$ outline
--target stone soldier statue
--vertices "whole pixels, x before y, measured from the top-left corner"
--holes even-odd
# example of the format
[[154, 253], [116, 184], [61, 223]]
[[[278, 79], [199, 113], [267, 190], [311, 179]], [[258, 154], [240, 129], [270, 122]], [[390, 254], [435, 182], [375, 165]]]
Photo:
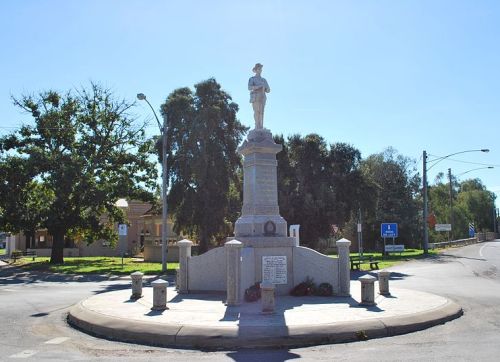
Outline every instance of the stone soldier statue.
[[248, 88], [250, 92], [250, 103], [252, 103], [253, 109], [254, 111], [255, 129], [263, 129], [263, 125], [264, 109], [266, 102], [266, 93], [270, 92], [269, 86], [266, 80], [261, 75], [263, 64], [257, 63], [252, 70], [256, 75], [250, 78], [248, 84]]

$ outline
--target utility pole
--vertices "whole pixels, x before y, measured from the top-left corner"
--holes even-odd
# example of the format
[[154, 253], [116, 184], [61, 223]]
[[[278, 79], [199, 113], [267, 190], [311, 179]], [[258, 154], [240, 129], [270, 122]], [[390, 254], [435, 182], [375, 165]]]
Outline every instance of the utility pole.
[[499, 233], [498, 224], [498, 218], [500, 215], [499, 209], [497, 208], [496, 207], [495, 218], [495, 226], [497, 235]]
[[358, 252], [360, 256], [360, 258], [363, 254], [363, 249], [362, 230], [362, 223], [361, 208], [359, 208], [358, 211], [358, 222], [357, 226], [358, 238]]
[[[497, 218], [497, 213], [498, 209], [495, 206], [495, 204], [493, 204], [493, 231], [495, 234], [498, 233]], [[496, 234], [495, 237], [496, 239]]]
[[424, 238], [423, 243], [423, 248], [424, 254], [428, 254], [428, 211], [427, 178], [427, 153], [424, 149], [423, 154], [423, 210], [423, 234]]
[[448, 169], [449, 185], [449, 189], [450, 205], [449, 222], [451, 226], [451, 230], [449, 234], [450, 236], [450, 241], [453, 240], [453, 194], [452, 179], [451, 168]]

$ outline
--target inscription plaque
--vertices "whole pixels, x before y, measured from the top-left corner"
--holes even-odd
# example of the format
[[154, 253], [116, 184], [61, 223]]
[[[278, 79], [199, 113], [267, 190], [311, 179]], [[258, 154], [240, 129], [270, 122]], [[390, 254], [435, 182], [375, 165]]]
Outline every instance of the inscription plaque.
[[262, 256], [262, 281], [267, 281], [273, 284], [287, 284], [287, 256]]

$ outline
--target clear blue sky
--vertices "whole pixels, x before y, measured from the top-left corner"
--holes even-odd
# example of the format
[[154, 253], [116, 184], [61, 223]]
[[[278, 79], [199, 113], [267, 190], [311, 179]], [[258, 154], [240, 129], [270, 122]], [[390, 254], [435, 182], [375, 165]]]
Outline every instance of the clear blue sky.
[[[329, 142], [347, 142], [360, 149], [364, 157], [392, 146], [401, 153], [418, 161], [420, 171], [422, 150], [440, 156], [468, 149], [490, 148], [490, 154], [472, 153], [456, 156], [457, 160], [498, 165], [494, 170], [477, 170], [459, 178], [478, 177], [500, 197], [500, 2], [476, 0], [355, 1], [229, 0], [192, 1], [66, 0], [0, 1], [0, 135], [29, 119], [13, 107], [10, 97], [47, 89], [64, 90], [87, 85], [91, 80], [112, 88], [118, 96], [134, 100], [136, 93], [144, 92], [156, 109], [173, 89], [194, 84], [214, 76], [240, 106], [239, 118], [244, 124], [253, 125], [252, 111], [248, 100], [247, 81], [256, 62], [264, 63], [263, 73], [271, 87], [264, 124], [275, 133], [319, 133]], [[436, 172], [446, 172], [450, 166], [455, 175], [482, 166], [447, 160], [435, 166], [429, 176], [432, 182]], [[141, 103], [136, 110], [139, 117], [151, 119], [150, 111]], [[153, 121], [150, 133], [157, 132]]]

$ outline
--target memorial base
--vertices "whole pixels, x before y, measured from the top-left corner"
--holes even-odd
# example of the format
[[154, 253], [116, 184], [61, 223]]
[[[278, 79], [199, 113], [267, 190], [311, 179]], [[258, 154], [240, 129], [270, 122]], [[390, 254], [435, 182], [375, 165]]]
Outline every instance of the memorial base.
[[241, 286], [242, 292], [257, 282], [269, 282], [275, 285], [277, 295], [287, 295], [294, 284], [294, 276], [293, 272], [294, 260], [294, 247], [243, 247], [241, 255]]

